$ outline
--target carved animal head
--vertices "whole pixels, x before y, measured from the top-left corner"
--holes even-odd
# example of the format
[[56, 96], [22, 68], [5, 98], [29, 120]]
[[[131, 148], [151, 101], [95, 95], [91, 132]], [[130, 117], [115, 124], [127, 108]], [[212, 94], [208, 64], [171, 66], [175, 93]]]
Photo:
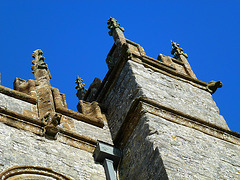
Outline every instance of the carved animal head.
[[219, 88], [221, 88], [223, 85], [221, 81], [217, 81], [216, 83], [216, 87]]

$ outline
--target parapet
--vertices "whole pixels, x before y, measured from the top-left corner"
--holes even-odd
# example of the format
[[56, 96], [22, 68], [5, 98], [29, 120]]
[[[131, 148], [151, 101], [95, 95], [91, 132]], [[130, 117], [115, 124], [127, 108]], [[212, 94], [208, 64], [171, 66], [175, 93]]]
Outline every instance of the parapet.
[[58, 89], [51, 86], [50, 82], [51, 76], [48, 66], [44, 61], [43, 52], [40, 50], [35, 50], [32, 56], [36, 59], [33, 62], [32, 71], [35, 76], [35, 80], [24, 80], [20, 78], [16, 78], [14, 82], [14, 90], [1, 86], [0, 87], [0, 99], [1, 97], [0, 106], [0, 121], [8, 125], [10, 125], [16, 128], [30, 131], [40, 136], [44, 136], [51, 139], [57, 139], [62, 142], [70, 145], [90, 152], [94, 151], [98, 139], [103, 140], [109, 143], [112, 143], [110, 135], [107, 131], [107, 124], [105, 116], [102, 112], [97, 102], [88, 103], [84, 101], [81, 101], [82, 112], [77, 112], [67, 108], [66, 98], [64, 94], [60, 93]]

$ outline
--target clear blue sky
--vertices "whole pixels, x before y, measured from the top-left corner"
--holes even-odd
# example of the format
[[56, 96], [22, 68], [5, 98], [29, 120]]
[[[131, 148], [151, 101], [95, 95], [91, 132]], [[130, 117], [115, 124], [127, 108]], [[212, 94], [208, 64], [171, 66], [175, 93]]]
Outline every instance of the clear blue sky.
[[200, 1], [194, 2], [190, 1], [173, 1], [169, 2], [159, 1], [94, 1], [90, 3], [86, 1], [72, 0], [68, 1], [54, 0], [31, 1], [1, 0], [0, 11], [0, 42], [1, 62], [0, 71], [2, 75], [2, 85], [11, 88], [16, 76], [27, 80], [35, 78], [31, 72], [32, 50], [42, 49], [52, 76], [51, 84], [62, 92], [66, 94], [68, 107], [76, 111], [77, 100], [74, 80], [77, 75], [83, 78], [87, 89], [95, 77], [103, 78], [107, 72], [106, 57], [113, 44], [113, 39], [108, 34], [107, 21], [110, 16], [114, 17], [125, 29], [125, 36], [129, 39], [142, 45], [148, 55], [156, 59], [159, 53], [170, 55], [171, 47], [170, 40], [177, 41], [188, 55], [188, 60], [199, 80], [207, 82], [220, 79], [223, 83], [223, 87], [216, 92], [213, 97], [231, 130], [240, 132], [239, 114], [240, 110], [240, 82], [240, 59], [239, 55], [240, 49], [240, 1]]

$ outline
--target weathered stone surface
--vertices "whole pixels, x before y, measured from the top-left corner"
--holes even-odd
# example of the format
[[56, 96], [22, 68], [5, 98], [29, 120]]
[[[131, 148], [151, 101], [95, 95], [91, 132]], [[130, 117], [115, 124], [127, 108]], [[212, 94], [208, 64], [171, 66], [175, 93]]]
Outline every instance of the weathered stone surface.
[[109, 130], [107, 122], [105, 116], [104, 119], [105, 119], [103, 128], [102, 128], [80, 121], [77, 120], [68, 116], [63, 115], [59, 127], [64, 129], [65, 130], [69, 131], [74, 132], [80, 135], [86, 136], [95, 140], [100, 140], [106, 142], [110, 144], [113, 144], [111, 134]]
[[84, 100], [88, 101], [86, 102], [91, 102], [95, 100], [95, 97], [101, 85], [101, 80], [99, 78], [95, 78], [94, 80], [89, 87], [87, 93], [84, 98]]
[[45, 57], [42, 56], [43, 54], [42, 50], [38, 49], [34, 51], [33, 52], [32, 57], [35, 59], [33, 60], [32, 61], [33, 66], [31, 67], [32, 71], [32, 73], [34, 73], [36, 81], [37, 80], [38, 80], [45, 76], [45, 78], [50, 79], [51, 79], [51, 75], [49, 71], [48, 66], [44, 61]]
[[[146, 105], [141, 111], [142, 115], [137, 126], [133, 132], [123, 150], [123, 158], [119, 170], [120, 179], [212, 179], [235, 179], [239, 178], [240, 159], [238, 155], [240, 151], [239, 143], [233, 143], [240, 140], [238, 137], [231, 138], [228, 134], [224, 134], [218, 135], [218, 131], [210, 128], [215, 126], [221, 129], [229, 130], [224, 118], [219, 114], [219, 110], [212, 98], [211, 94], [205, 90], [200, 88], [191, 82], [171, 77], [149, 68], [145, 68], [143, 64], [128, 60], [112, 88], [108, 90], [102, 102], [102, 106], [107, 110], [107, 116], [110, 130], [114, 141], [119, 137], [118, 133], [124, 123], [131, 106], [135, 99], [139, 97], [146, 97], [157, 102], [161, 105], [174, 111], [182, 113], [186, 117], [198, 119], [201, 127], [186, 124], [182, 118], [182, 124], [177, 122], [168, 120], [161, 117], [158, 111], [154, 111], [155, 115], [151, 114], [149, 109]], [[132, 127], [131, 118], [128, 125]], [[209, 128], [204, 128], [208, 124], [212, 126]], [[124, 138], [124, 132], [120, 131], [123, 135]], [[178, 117], [171, 117], [176, 119]], [[226, 136], [225, 141], [223, 137]]]
[[[105, 124], [103, 128], [96, 127], [96, 126], [83, 122], [65, 115], [62, 117], [60, 122], [59, 127], [65, 130], [76, 133], [83, 136], [86, 136], [95, 140], [95, 141], [100, 140], [105, 141], [111, 144], [112, 144], [112, 140], [111, 137], [106, 120], [105, 116], [102, 113], [100, 118], [105, 119], [103, 124]], [[0, 107], [20, 114], [27, 117], [36, 119], [36, 122], [38, 119], [37, 106], [32, 104], [0, 93]], [[41, 135], [42, 133], [41, 127], [35, 127], [34, 125], [29, 124], [24, 123], [21, 119], [14, 121], [14, 119], [8, 119], [3, 117], [5, 116], [1, 116], [1, 122], [8, 124], [21, 129], [28, 130], [37, 134]], [[94, 114], [97, 118], [99, 114]], [[95, 108], [99, 108], [98, 106]], [[27, 118], [26, 121], [28, 122]]]
[[[97, 140], [101, 140], [112, 144], [112, 140], [105, 117], [96, 103], [93, 103], [93, 109], [86, 109], [86, 115], [67, 109], [64, 95], [58, 92], [58, 94], [54, 99], [51, 86], [48, 77], [46, 76], [45, 69], [38, 69], [35, 73], [38, 79], [36, 88], [38, 97], [37, 101], [37, 105], [33, 105], [32, 103], [25, 101], [0, 93], [0, 106], [2, 110], [0, 118], [0, 172], [16, 165], [37, 166], [50, 168], [57, 172], [61, 173], [73, 179], [105, 179], [105, 173], [102, 165], [95, 163], [92, 156]], [[45, 127], [43, 127], [44, 119], [40, 119], [50, 113], [56, 114], [55, 110], [58, 110], [65, 115], [60, 114], [57, 122], [50, 120]], [[93, 125], [92, 120], [98, 124], [102, 126], [100, 127]], [[44, 131], [46, 136], [42, 138]], [[16, 91], [16, 94], [22, 94]], [[85, 121], [85, 122], [79, 121], [79, 119]], [[15, 93], [12, 89], [11, 92]], [[71, 117], [73, 117], [79, 118], [77, 119]]]
[[[51, 76], [41, 50], [34, 51], [33, 55], [34, 59], [32, 69], [36, 79], [27, 81], [17, 78], [15, 84], [16, 91], [0, 86], [0, 173], [16, 165], [20, 167], [42, 167], [42, 171], [49, 169], [74, 179], [106, 179], [103, 167], [94, 161], [92, 155], [98, 140], [123, 148], [123, 158], [118, 168], [119, 179], [236, 179], [240, 179], [240, 144], [239, 140], [240, 134], [230, 131], [212, 98], [211, 94], [220, 86], [220, 82], [214, 83], [207, 83], [197, 80], [187, 60], [187, 56], [177, 44], [173, 43], [173, 53], [177, 59], [161, 56], [162, 62], [147, 56], [141, 46], [125, 38], [123, 33], [124, 29], [111, 17], [108, 22], [111, 36], [113, 36], [115, 43], [108, 55], [106, 61], [110, 70], [103, 82], [98, 79], [93, 83], [85, 96], [81, 92], [80, 98], [90, 102], [79, 101], [79, 113], [67, 108], [65, 97], [58, 89], [51, 87], [50, 81]], [[26, 174], [27, 178], [44, 178], [39, 175]], [[101, 111], [100, 106], [107, 113], [108, 125], [105, 115]], [[16, 178], [22, 178], [20, 173]], [[84, 88], [79, 85], [78, 90]], [[99, 100], [99, 104], [93, 100]]]
[[[39, 115], [41, 119], [43, 117], [47, 114], [45, 113], [53, 112], [55, 111], [54, 107], [53, 94], [52, 96], [51, 86], [47, 80], [45, 81], [47, 82], [39, 82], [39, 84], [36, 88], [37, 90], [37, 94], [39, 98], [38, 99], [38, 105]], [[46, 70], [42, 70], [40, 71], [44, 71]]]
[[[121, 179], [157, 179], [163, 175], [160, 171], [166, 172], [169, 179], [236, 179], [240, 178], [239, 169], [240, 171], [240, 158], [239, 154], [240, 150], [240, 146], [224, 141], [191, 128], [174, 123], [155, 115], [149, 113], [145, 113], [140, 120], [133, 134], [124, 149], [124, 154], [120, 170]], [[158, 154], [153, 159], [154, 154]]]
[[100, 179], [105, 179], [105, 174], [102, 165], [95, 163], [92, 156], [92, 153], [60, 143], [57, 139], [56, 141], [46, 139], [45, 137], [40, 137], [30, 132], [25, 131], [16, 129], [6, 125], [0, 123], [0, 172], [9, 168], [15, 165], [25, 165], [40, 166], [50, 168], [55, 171], [74, 179], [87, 179], [85, 180], [93, 179], [97, 177]]
[[5, 94], [5, 95], [19, 99], [33, 104], [35, 105], [37, 102], [37, 100], [35, 92], [33, 93], [29, 93], [32, 95], [29, 95], [25, 93], [14, 90], [11, 89], [0, 85], [0, 93]]
[[122, 71], [112, 90], [108, 92], [108, 93], [103, 102], [103, 106], [107, 108], [107, 116], [109, 123], [109, 127], [112, 134], [113, 139], [114, 139], [122, 123], [126, 116], [132, 102], [138, 97], [142, 96], [147, 97], [156, 101], [165, 106], [179, 111], [192, 116], [203, 120], [221, 127], [228, 129], [228, 127], [223, 117], [219, 114], [219, 110], [212, 98], [211, 94], [204, 90], [198, 88], [186, 82], [177, 80], [166, 75], [156, 72], [149, 68], [146, 68], [142, 65], [138, 63], [132, 61], [128, 61]]
[[36, 94], [35, 88], [36, 84], [34, 80], [31, 79], [27, 81], [20, 78], [17, 78], [16, 76], [14, 83], [14, 90], [28, 94], [36, 98], [37, 95]]
[[63, 100], [61, 94], [60, 94], [58, 89], [53, 87], [51, 88], [53, 93], [54, 99], [54, 103], [56, 112], [57, 112], [70, 117], [95, 125], [99, 127], [103, 127], [104, 125], [104, 123], [102, 117], [103, 116], [99, 116], [99, 112], [101, 115], [101, 111], [99, 107], [93, 108], [94, 110], [98, 109], [97, 112], [98, 112], [97, 114], [93, 116], [88, 116], [90, 115], [86, 114], [85, 115], [69, 109], [64, 106]]
[[219, 110], [212, 98], [211, 94], [205, 91], [194, 86], [189, 83], [178, 80], [154, 71], [149, 68], [144, 68], [143, 65], [133, 62], [129, 62], [133, 70], [133, 74], [135, 75], [137, 83], [140, 85], [143, 92], [143, 96], [153, 99], [161, 104], [174, 109], [211, 123], [224, 128], [229, 129], [223, 117], [219, 114]]
[[140, 87], [136, 82], [135, 78], [130, 68], [128, 62], [123, 69], [114, 87], [108, 94], [105, 98], [103, 102], [103, 106], [107, 109], [107, 117], [109, 126], [113, 139], [114, 139], [120, 127], [123, 122], [132, 103], [136, 97], [141, 96], [142, 92], [140, 89]]
[[34, 105], [28, 102], [8, 96], [4, 94], [0, 93], [0, 107], [2, 107], [7, 109], [18, 113], [23, 114], [25, 110], [33, 112], [34, 114], [37, 113], [36, 110], [36, 105]]
[[3, 180], [19, 180], [23, 179], [40, 180], [72, 180], [72, 178], [70, 178], [52, 170], [53, 169], [36, 166], [27, 166], [23, 165], [25, 166], [15, 166], [6, 170], [0, 174], [0, 178]]

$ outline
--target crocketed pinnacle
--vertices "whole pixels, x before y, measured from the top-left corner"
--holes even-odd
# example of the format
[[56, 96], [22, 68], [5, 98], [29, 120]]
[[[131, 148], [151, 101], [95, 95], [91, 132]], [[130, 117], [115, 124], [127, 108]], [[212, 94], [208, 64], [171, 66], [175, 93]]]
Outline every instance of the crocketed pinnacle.
[[174, 58], [179, 59], [181, 58], [179, 58], [181, 54], [182, 55], [186, 58], [188, 58], [188, 55], [185, 53], [183, 53], [183, 49], [179, 47], [179, 44], [175, 43], [177, 42], [171, 41], [172, 47], [172, 49], [171, 54], [174, 55]]
[[32, 60], [32, 65], [33, 63], [32, 67], [31, 65], [32, 73], [36, 74], [34, 73], [39, 69], [45, 69], [48, 73], [49, 74], [49, 78], [51, 79], [51, 75], [48, 68], [48, 66], [45, 62], [44, 63], [45, 57], [41, 56], [43, 55], [43, 51], [40, 49], [36, 49], [38, 50], [33, 51], [32, 58], [33, 56], [34, 60]]
[[108, 29], [110, 29], [109, 34], [111, 37], [113, 35], [113, 31], [117, 28], [121, 30], [123, 32], [124, 32], [124, 28], [122, 27], [120, 27], [120, 25], [115, 18], [110, 17], [107, 23], [108, 25]]
[[77, 85], [76, 84], [75, 89], [77, 89], [77, 93], [76, 94], [79, 100], [83, 100], [84, 97], [87, 91], [86, 87], [85, 89], [85, 84], [83, 83], [83, 79], [81, 79], [78, 75], [75, 81], [75, 82]]

